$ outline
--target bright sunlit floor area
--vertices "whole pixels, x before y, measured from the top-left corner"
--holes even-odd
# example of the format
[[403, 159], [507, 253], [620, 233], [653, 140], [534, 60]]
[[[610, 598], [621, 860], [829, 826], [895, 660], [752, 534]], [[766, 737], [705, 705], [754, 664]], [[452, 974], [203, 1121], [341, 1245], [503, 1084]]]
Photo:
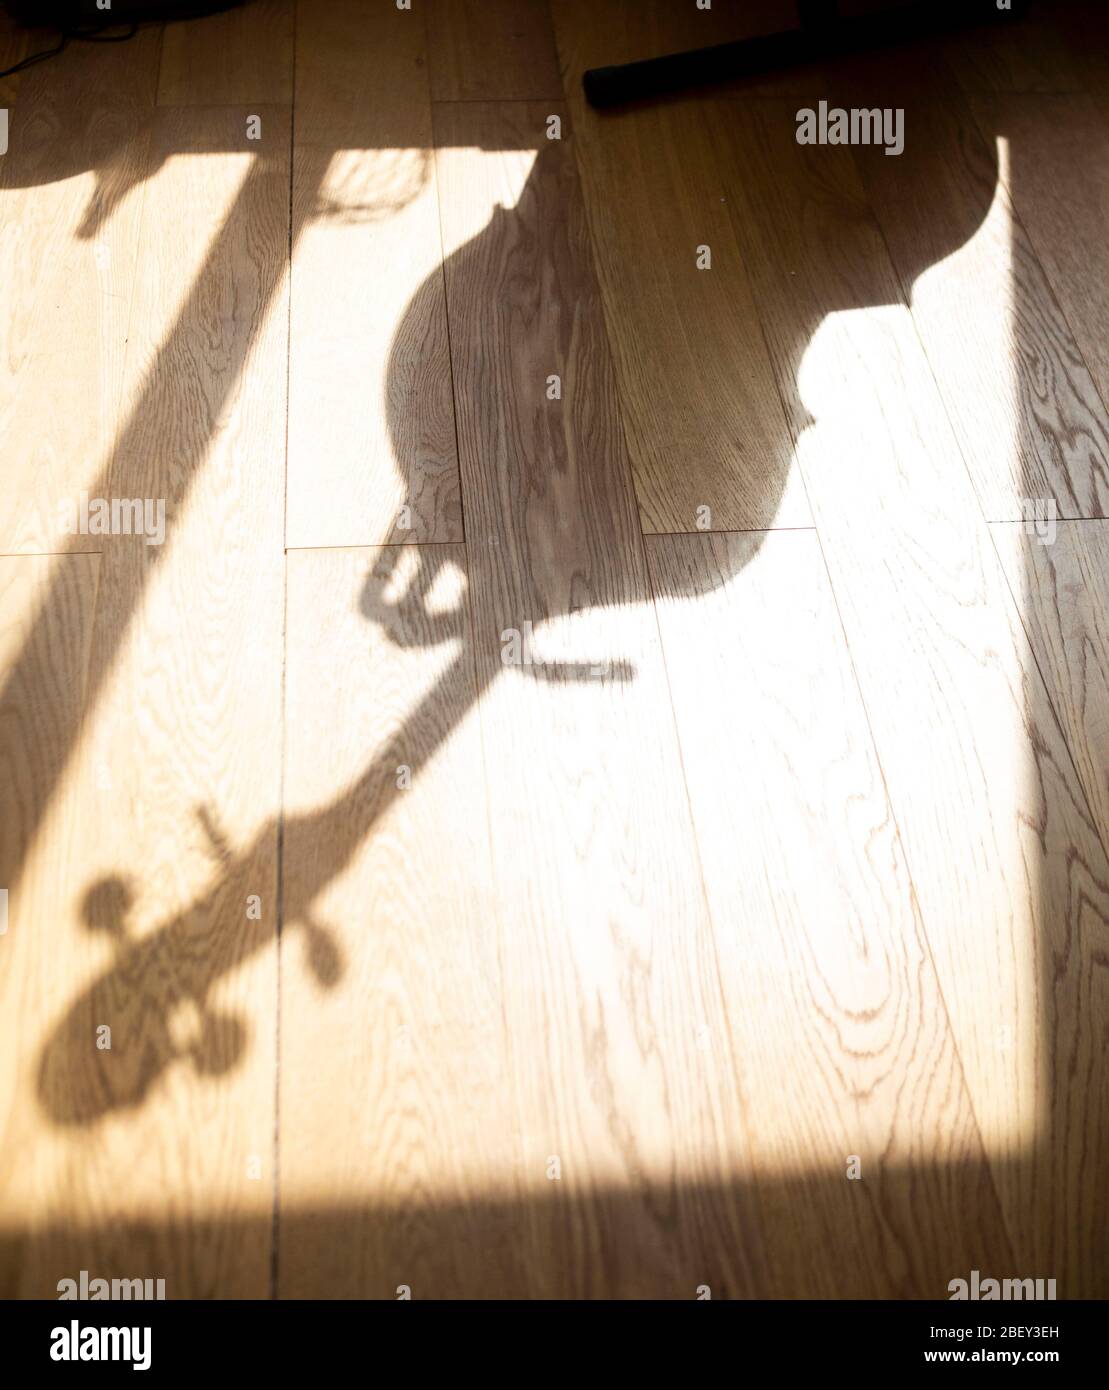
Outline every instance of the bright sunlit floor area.
[[[0, 1295], [45, 1298], [78, 1274], [165, 1280], [167, 1297], [697, 1298], [939, 1298], [970, 1272], [1056, 1281], [1060, 1298], [1109, 1297], [1109, 22], [1100, 0], [1034, 6], [1025, 21], [601, 114], [584, 103], [585, 69], [789, 27], [792, 0], [708, 7], [662, 0], [432, 0], [405, 8], [356, 0], [257, 0], [225, 14], [80, 46], [0, 82], [9, 133], [0, 186]], [[904, 148], [798, 143], [798, 112], [821, 103], [904, 111]], [[41, 44], [0, 16], [0, 68]]]

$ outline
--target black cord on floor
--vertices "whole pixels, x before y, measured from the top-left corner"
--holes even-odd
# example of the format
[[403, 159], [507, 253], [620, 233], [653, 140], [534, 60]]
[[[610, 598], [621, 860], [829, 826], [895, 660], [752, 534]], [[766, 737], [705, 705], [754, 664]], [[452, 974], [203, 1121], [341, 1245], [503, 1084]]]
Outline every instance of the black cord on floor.
[[119, 34], [109, 34], [93, 31], [75, 29], [62, 31], [59, 42], [54, 48], [43, 50], [29, 56], [5, 70], [0, 70], [0, 79], [10, 76], [58, 55], [65, 49], [70, 41], [114, 43], [128, 41], [137, 34], [139, 27], [138, 22], [130, 22], [127, 32]]

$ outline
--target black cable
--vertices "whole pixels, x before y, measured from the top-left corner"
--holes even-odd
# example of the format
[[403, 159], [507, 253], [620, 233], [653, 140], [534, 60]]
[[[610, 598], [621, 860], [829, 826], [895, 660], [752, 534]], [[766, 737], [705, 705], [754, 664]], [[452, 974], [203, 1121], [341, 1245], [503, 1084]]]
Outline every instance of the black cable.
[[56, 56], [63, 52], [71, 40], [86, 42], [127, 42], [137, 34], [139, 27], [138, 22], [131, 22], [127, 32], [120, 34], [107, 34], [77, 29], [61, 31], [59, 43], [53, 48], [40, 51], [27, 57], [5, 70], [0, 70], [0, 79], [13, 75], [27, 68]]
[[29, 56], [5, 70], [0, 71], [0, 78], [4, 78], [21, 71], [37, 63], [44, 61], [61, 53], [68, 44], [68, 35], [63, 32], [56, 48], [41, 51]]

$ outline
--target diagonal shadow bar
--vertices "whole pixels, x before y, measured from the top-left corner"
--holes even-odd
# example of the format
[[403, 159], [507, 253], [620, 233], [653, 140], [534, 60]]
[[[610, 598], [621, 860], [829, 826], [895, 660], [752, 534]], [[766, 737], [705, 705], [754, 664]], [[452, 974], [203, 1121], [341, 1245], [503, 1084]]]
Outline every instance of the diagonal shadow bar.
[[[111, 496], [121, 459], [136, 458], [157, 448], [153, 423], [164, 418], [165, 396], [173, 390], [172, 377], [193, 323], [210, 320], [210, 306], [243, 238], [243, 222], [273, 179], [287, 185], [286, 169], [264, 156], [256, 156], [196, 279], [157, 352], [138, 399], [112, 453], [89, 486], [89, 496]], [[151, 547], [143, 584], [131, 586], [120, 597], [111, 630], [97, 629], [98, 644], [91, 653], [81, 713], [69, 721], [56, 723], [48, 761], [28, 789], [29, 799], [20, 806], [20, 836], [11, 862], [0, 865], [3, 881], [10, 890], [16, 887], [39, 828], [76, 747], [81, 729], [91, 718], [150, 577], [164, 560], [164, 547]], [[288, 258], [280, 265], [262, 267], [257, 295], [226, 345], [227, 364], [205, 400], [208, 416], [205, 429], [194, 431], [173, 463], [174, 496], [166, 499], [169, 516], [182, 507], [203, 467], [219, 416], [240, 382], [261, 323], [273, 309], [286, 282], [287, 268], [304, 220], [290, 227]], [[0, 690], [0, 709], [26, 701], [32, 694], [52, 687], [46, 666], [50, 659], [49, 644], [39, 640], [38, 633], [55, 631], [69, 604], [68, 587], [56, 577], [31, 621], [29, 633]], [[59, 571], [68, 556], [83, 552], [71, 541], [56, 561]]]

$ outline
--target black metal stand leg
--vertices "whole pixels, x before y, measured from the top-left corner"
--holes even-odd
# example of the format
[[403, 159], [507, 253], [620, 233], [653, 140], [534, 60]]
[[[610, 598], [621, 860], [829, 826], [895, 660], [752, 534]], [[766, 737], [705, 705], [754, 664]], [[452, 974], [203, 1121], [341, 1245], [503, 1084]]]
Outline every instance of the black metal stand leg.
[[584, 73], [583, 86], [588, 102], [599, 108], [650, 98], [690, 88], [764, 74], [771, 71], [924, 38], [937, 33], [998, 20], [1012, 21], [1024, 10], [1027, 0], [1013, 0], [1011, 10], [998, 10], [996, 0], [927, 0], [879, 14], [849, 18], [838, 18], [836, 0], [799, 0], [800, 29], [627, 64], [592, 69]]

